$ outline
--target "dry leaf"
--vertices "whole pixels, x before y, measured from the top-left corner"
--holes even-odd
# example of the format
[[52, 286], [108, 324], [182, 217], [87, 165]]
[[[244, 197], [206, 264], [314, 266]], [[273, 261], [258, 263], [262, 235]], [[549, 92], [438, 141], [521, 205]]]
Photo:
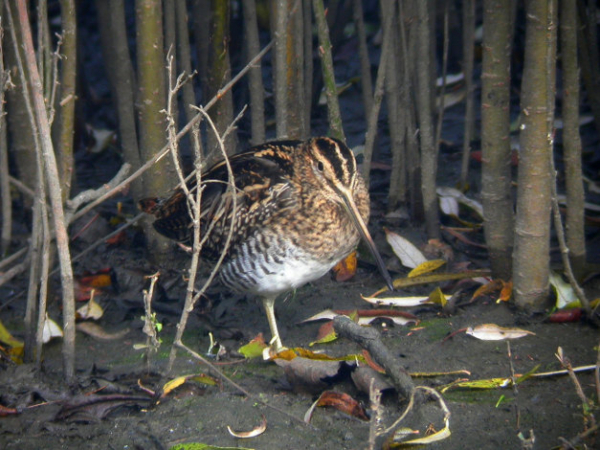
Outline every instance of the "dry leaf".
[[422, 263], [418, 266], [409, 272], [407, 276], [409, 278], [418, 276], [435, 271], [446, 263], [446, 261], [442, 259], [436, 259], [438, 260], [433, 260]]
[[333, 407], [338, 410], [352, 416], [365, 421], [368, 421], [369, 419], [363, 406], [348, 394], [334, 391], [326, 391], [322, 393], [317, 402], [317, 406], [326, 406]]
[[439, 197], [440, 202], [440, 206], [443, 212], [449, 215], [459, 216], [458, 212], [459, 210], [458, 204], [460, 203], [475, 211], [483, 219], [483, 208], [480, 203], [465, 196], [462, 192], [457, 189], [449, 187], [437, 187], [436, 191]]
[[388, 318], [398, 325], [405, 325], [409, 323], [414, 323], [418, 322], [418, 318], [414, 315], [406, 312], [389, 309], [376, 309], [372, 310], [325, 310], [303, 321], [303, 323], [313, 321], [326, 319], [331, 320], [339, 315], [351, 316], [354, 313], [357, 317], [356, 322], [361, 325], [367, 325], [375, 319], [378, 318]]
[[517, 328], [507, 328], [492, 324], [484, 324], [474, 327], [468, 327], [465, 333], [478, 339], [491, 341], [496, 340], [514, 339], [523, 337], [527, 335], [536, 335], [533, 332]]
[[60, 326], [56, 322], [49, 318], [48, 314], [46, 313], [45, 321], [43, 328], [42, 339], [43, 343], [48, 343], [52, 338], [57, 337], [63, 337], [63, 332]]
[[241, 432], [233, 431], [230, 426], [227, 426], [229, 433], [236, 438], [245, 439], [251, 438], [259, 436], [265, 432], [267, 427], [267, 422], [266, 417], [262, 414], [262, 423], [258, 426], [251, 430], [246, 432]]
[[79, 331], [89, 335], [94, 338], [101, 340], [117, 340], [123, 338], [130, 330], [127, 328], [121, 330], [113, 333], [106, 332], [102, 327], [95, 323], [89, 322], [81, 322], [76, 325], [76, 329]]
[[356, 251], [353, 251], [345, 258], [340, 261], [335, 265], [333, 269], [335, 276], [336, 281], [341, 282], [347, 281], [351, 279], [356, 273], [357, 267], [357, 256]]
[[94, 290], [93, 290], [89, 301], [84, 305], [77, 310], [77, 313], [80, 319], [90, 319], [97, 320], [102, 317], [104, 312], [102, 308], [94, 299]]
[[217, 380], [204, 374], [191, 374], [177, 377], [167, 382], [163, 386], [162, 391], [161, 398], [165, 397], [177, 388], [182, 385], [190, 381], [194, 381], [213, 386], [220, 384]]
[[250, 359], [261, 356], [263, 353], [264, 349], [268, 347], [264, 340], [263, 334], [260, 332], [257, 336], [248, 343], [238, 349], [238, 352], [248, 359]]
[[412, 307], [419, 306], [424, 304], [429, 303], [429, 297], [425, 296], [413, 297], [388, 297], [384, 298], [364, 296], [360, 296], [366, 301], [377, 306], [383, 306], [406, 307]]
[[409, 241], [403, 237], [387, 229], [384, 229], [386, 235], [386, 239], [392, 248], [394, 252], [404, 266], [413, 269], [427, 261], [427, 260], [420, 250]]

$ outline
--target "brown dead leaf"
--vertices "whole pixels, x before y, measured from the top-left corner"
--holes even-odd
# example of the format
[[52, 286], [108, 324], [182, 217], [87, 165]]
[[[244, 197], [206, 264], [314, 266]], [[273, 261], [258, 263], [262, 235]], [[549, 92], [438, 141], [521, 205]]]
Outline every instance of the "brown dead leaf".
[[370, 354], [367, 350], [363, 350], [362, 353], [365, 359], [365, 361], [368, 365], [370, 367], [377, 372], [384, 374], [385, 373], [385, 369], [378, 364], [371, 358]]
[[447, 244], [443, 242], [438, 239], [430, 239], [427, 244], [423, 249], [424, 253], [429, 256], [433, 258], [440, 258], [448, 262], [453, 261], [454, 259], [454, 254], [452, 248]]
[[481, 286], [476, 290], [471, 298], [470, 302], [472, 302], [480, 296], [489, 295], [500, 290], [497, 302], [503, 301], [507, 301], [511, 298], [512, 294], [512, 281], [506, 282], [500, 279], [495, 279], [488, 283]]
[[363, 406], [348, 394], [334, 391], [326, 391], [322, 393], [317, 402], [317, 406], [323, 406], [332, 407], [342, 412], [361, 420], [368, 421], [369, 419]]
[[335, 334], [335, 333], [332, 320], [329, 320], [321, 325], [318, 331], [317, 337], [316, 341], [320, 343], [327, 339], [332, 338]]
[[513, 284], [512, 280], [507, 282], [503, 282], [503, 286], [500, 292], [499, 298], [498, 298], [497, 302], [503, 301], [505, 302], [509, 301], [512, 296], [512, 292]]
[[479, 287], [473, 294], [470, 300], [471, 303], [476, 299], [481, 296], [490, 294], [501, 289], [503, 285], [503, 281], [499, 279], [495, 279], [490, 282]]

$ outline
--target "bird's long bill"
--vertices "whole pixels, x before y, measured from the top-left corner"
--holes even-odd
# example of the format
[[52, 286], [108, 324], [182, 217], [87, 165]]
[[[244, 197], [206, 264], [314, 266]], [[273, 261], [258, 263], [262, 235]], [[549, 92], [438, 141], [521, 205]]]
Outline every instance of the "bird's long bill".
[[340, 194], [344, 201], [344, 205], [364, 241], [366, 242], [375, 260], [379, 270], [385, 280], [389, 290], [393, 292], [393, 283], [390, 275], [385, 265], [381, 256], [378, 251], [365, 223], [360, 214], [352, 197], [351, 193], [344, 190], [340, 190]]

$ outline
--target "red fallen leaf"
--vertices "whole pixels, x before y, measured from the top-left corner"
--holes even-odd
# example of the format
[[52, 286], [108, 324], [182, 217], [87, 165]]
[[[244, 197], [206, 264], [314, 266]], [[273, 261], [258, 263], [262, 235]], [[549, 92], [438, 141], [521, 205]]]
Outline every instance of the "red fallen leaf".
[[76, 301], [86, 301], [90, 299], [92, 290], [100, 291], [104, 288], [110, 287], [114, 289], [117, 287], [116, 274], [113, 268], [110, 267], [101, 269], [94, 273], [86, 272], [81, 276], [76, 277], [75, 282], [75, 295]]
[[335, 278], [337, 282], [342, 282], [350, 280], [356, 273], [357, 267], [357, 260], [356, 251], [354, 251], [347, 256], [347, 257], [340, 261], [334, 266], [333, 270], [335, 274]]
[[14, 408], [9, 408], [4, 406], [0, 404], [0, 417], [4, 417], [12, 415], [16, 415], [20, 413]]
[[[511, 155], [511, 165], [515, 167], [518, 166], [519, 160], [519, 152], [516, 150], [512, 150]], [[483, 159], [482, 155], [482, 151], [472, 151], [470, 155], [472, 159], [476, 161], [481, 163]]]
[[369, 419], [363, 406], [357, 401], [347, 394], [333, 391], [326, 391], [322, 393], [317, 402], [317, 406], [329, 406], [364, 421], [368, 421]]
[[326, 322], [320, 326], [317, 336], [316, 340], [319, 341], [324, 338], [330, 335], [334, 332], [333, 321], [329, 320], [331, 321]]
[[381, 373], [385, 373], [385, 369], [383, 368], [379, 365], [371, 358], [370, 354], [367, 350], [363, 350], [362, 353], [368, 366], [370, 367], [377, 372]]
[[106, 244], [111, 245], [118, 245], [123, 243], [126, 239], [126, 234], [124, 230], [119, 233], [106, 240]]
[[75, 282], [74, 292], [75, 300], [79, 302], [88, 301], [89, 301], [91, 297], [91, 293], [94, 289], [95, 288], [80, 285], [76, 280]]
[[562, 323], [577, 322], [581, 320], [582, 316], [582, 308], [574, 308], [572, 309], [559, 311], [554, 313], [549, 316], [549, 321], [553, 323]]

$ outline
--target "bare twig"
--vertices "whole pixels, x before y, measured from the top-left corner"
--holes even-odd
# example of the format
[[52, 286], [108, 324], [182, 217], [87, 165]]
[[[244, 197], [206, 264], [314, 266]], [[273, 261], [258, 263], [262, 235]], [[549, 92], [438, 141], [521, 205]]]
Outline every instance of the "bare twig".
[[449, 419], [451, 414], [441, 394], [434, 389], [424, 386], [417, 386], [413, 391], [410, 397], [409, 403], [400, 417], [389, 427], [381, 432], [379, 433], [382, 435], [386, 434], [395, 429], [404, 419], [410, 411], [414, 408], [415, 404], [416, 396], [419, 390], [421, 390], [436, 398], [441, 408], [444, 413], [444, 421], [447, 427], [449, 426]]
[[302, 424], [306, 426], [310, 426], [301, 418], [296, 417], [285, 410], [268, 403], [263, 399], [254, 395], [228, 377], [221, 371], [215, 367], [212, 363], [190, 348], [186, 346], [180, 341], [175, 341], [173, 345], [187, 351], [191, 356], [204, 364], [216, 375], [253, 401], [261, 404]]
[[518, 385], [516, 381], [517, 378], [515, 374], [514, 366], [512, 358], [512, 353], [510, 343], [510, 341], [507, 341], [507, 355], [509, 363], [510, 369], [511, 374], [512, 388], [516, 401], [516, 406], [515, 410], [516, 418], [516, 428], [520, 430], [520, 409], [518, 401], [519, 397], [518, 396]]
[[[176, 357], [176, 347], [180, 345], [181, 341], [187, 322], [189, 315], [197, 301], [204, 293], [216, 276], [223, 261], [226, 256], [234, 229], [235, 221], [231, 220], [229, 231], [220, 256], [212, 270], [208, 278], [200, 290], [194, 296], [194, 283], [201, 244], [200, 239], [200, 202], [199, 197], [196, 203], [197, 210], [192, 211], [192, 218], [194, 225], [194, 236], [192, 265], [190, 269], [190, 275], [185, 303], [180, 320], [177, 326], [177, 330], [176, 334], [169, 358], [168, 371], [172, 369], [173, 364]], [[229, 190], [232, 200], [232, 209], [234, 213], [237, 207], [237, 196], [235, 192], [234, 176], [229, 161], [223, 140], [219, 134], [214, 123], [208, 114], [204, 109], [200, 108], [200, 114], [204, 116], [214, 133], [225, 162], [227, 168], [229, 179]], [[196, 194], [200, 197], [200, 188]], [[196, 175], [199, 176], [199, 170]], [[206, 235], [211, 232], [207, 231]]]
[[[84, 250], [79, 253], [72, 258], [72, 262], [76, 262], [84, 256], [99, 246], [105, 243], [113, 237], [119, 234], [123, 231], [135, 224], [142, 218], [147, 214], [143, 213], [140, 213], [112, 232], [107, 235], [100, 238], [90, 245]], [[49, 275], [53, 275], [58, 269], [56, 269]]]
[[380, 430], [382, 419], [381, 403], [382, 391], [375, 387], [375, 378], [371, 378], [369, 394], [371, 413], [369, 432], [369, 450], [375, 450], [376, 439]]
[[[43, 330], [47, 315], [46, 310], [50, 262], [51, 244], [52, 239], [48, 215], [48, 206], [46, 201], [45, 178], [41, 168], [41, 159], [42, 155], [38, 153], [38, 165], [40, 169], [38, 176], [40, 181], [41, 193], [39, 200], [42, 231], [42, 240], [41, 265], [39, 275], [39, 304], [37, 309], [38, 317], [38, 322], [36, 334], [36, 344], [35, 361], [37, 369], [41, 369], [43, 338]], [[74, 366], [74, 354], [75, 338], [73, 330], [72, 343], [73, 349], [67, 350], [63, 346], [63, 351], [73, 351], [72, 356], [64, 354], [64, 369], [66, 378], [70, 380], [68, 373], [70, 369], [71, 359]], [[64, 312], [63, 306], [63, 322], [67, 320], [68, 312]], [[73, 317], [68, 318], [73, 321], [74, 328], [74, 304], [72, 305]], [[71, 285], [70, 298], [74, 296]], [[68, 297], [63, 292], [63, 302]], [[63, 290], [68, 288], [63, 285]]]
[[561, 251], [561, 255], [565, 273], [573, 290], [581, 302], [582, 306], [592, 320], [590, 304], [583, 290], [577, 281], [573, 272], [569, 255], [569, 249], [566, 242], [564, 230], [557, 197], [556, 178], [556, 172], [554, 166], [554, 162], [553, 158], [550, 158], [550, 162], [553, 179], [551, 183], [551, 197], [552, 207], [555, 229]]
[[[94, 201], [87, 205], [79, 211], [75, 213], [71, 220], [73, 221], [81, 217], [91, 210], [122, 189], [123, 185], [128, 184], [139, 177], [158, 161], [167, 155], [171, 151], [168, 143], [154, 156], [120, 184], [116, 186]], [[273, 47], [273, 40], [264, 47], [262, 51], [258, 54], [228, 83], [218, 91], [216, 95], [203, 107], [204, 111], [208, 111], [219, 99], [224, 93], [228, 91], [246, 74], [248, 70], [268, 52]], [[203, 119], [203, 114], [199, 113], [190, 121], [177, 133], [176, 138], [178, 142]]]
[[561, 347], [558, 348], [556, 356], [563, 368], [567, 370], [570, 378], [575, 388], [577, 394], [581, 402], [582, 413], [583, 415], [584, 427], [586, 430], [591, 427], [594, 428], [598, 426], [592, 411], [593, 402], [587, 398], [579, 381], [574, 371], [570, 360], [565, 356]]
[[[24, 247], [19, 250], [11, 255], [1, 260], [0, 261], [0, 271], [6, 266], [10, 265], [11, 264], [22, 256], [27, 252], [28, 248]], [[1, 287], [2, 283], [0, 283]]]
[[100, 188], [87, 190], [80, 193], [75, 197], [66, 202], [67, 209], [65, 213], [65, 216], [67, 223], [71, 223], [71, 218], [79, 206], [84, 203], [95, 200], [117, 186], [122, 186], [122, 182], [130, 171], [132, 166], [128, 163], [124, 163], [121, 167], [116, 175], [107, 183], [103, 184]]
[[[28, 268], [30, 263], [28, 257], [26, 259], [10, 268], [10, 269], [0, 275], [0, 286], [1, 286], [20, 274]], [[3, 263], [10, 258], [12, 259], [16, 254], [20, 256], [28, 250], [26, 248], [19, 251], [19, 252], [2, 261]]]
[[145, 355], [148, 373], [150, 372], [151, 366], [152, 354], [157, 351], [160, 345], [160, 341], [157, 335], [157, 325], [155, 313], [152, 312], [152, 300], [153, 298], [155, 285], [160, 275], [160, 272], [156, 272], [155, 274], [147, 276], [146, 278], [150, 279], [150, 286], [148, 290], [143, 289], [144, 313], [144, 321], [143, 332], [146, 336], [146, 340]]
[[35, 194], [33, 190], [32, 190], [23, 183], [17, 179], [11, 176], [9, 176], [9, 180], [12, 185], [13, 185], [23, 193], [31, 198], [35, 198]]

